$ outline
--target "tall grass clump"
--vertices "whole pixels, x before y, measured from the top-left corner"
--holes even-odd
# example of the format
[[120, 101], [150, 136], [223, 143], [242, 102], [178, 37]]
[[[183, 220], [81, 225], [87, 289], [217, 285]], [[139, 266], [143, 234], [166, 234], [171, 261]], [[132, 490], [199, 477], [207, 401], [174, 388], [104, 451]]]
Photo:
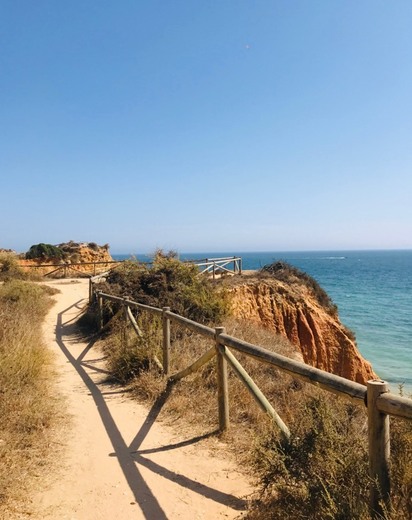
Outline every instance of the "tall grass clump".
[[122, 312], [120, 312], [111, 322], [111, 330], [104, 343], [104, 351], [106, 355], [107, 368], [113, 379], [123, 384], [127, 384], [143, 375], [146, 372], [156, 369], [156, 362], [160, 363], [162, 347], [162, 323], [160, 318], [150, 316], [145, 313], [140, 314], [135, 318], [140, 328], [146, 332], [141, 336], [137, 335], [126, 326]]
[[289, 442], [281, 441], [274, 429], [269, 429], [266, 435], [261, 437], [254, 455], [254, 467], [260, 479], [262, 493], [256, 509], [250, 513], [247, 520], [275, 520], [284, 518], [324, 520], [368, 519], [368, 496], [369, 488], [367, 442], [367, 436], [364, 426], [365, 415], [360, 408], [329, 396], [321, 392], [311, 391], [308, 396], [302, 395], [302, 400], [295, 403], [295, 410], [290, 422], [291, 437]]
[[391, 419], [391, 472], [392, 494], [392, 518], [389, 513], [387, 518], [403, 520], [407, 520], [412, 518], [412, 421], [401, 419]]
[[17, 257], [14, 253], [2, 252], [0, 255], [0, 281], [4, 281], [14, 279], [23, 279], [28, 278], [26, 274], [23, 270], [18, 263]]
[[51, 432], [56, 416], [56, 401], [52, 397], [50, 377], [50, 356], [43, 344], [41, 326], [44, 317], [51, 304], [51, 290], [45, 287], [18, 280], [13, 280], [0, 285], [0, 414], [0, 518], [16, 518], [19, 505], [30, 491], [31, 478], [47, 460], [47, 450]]

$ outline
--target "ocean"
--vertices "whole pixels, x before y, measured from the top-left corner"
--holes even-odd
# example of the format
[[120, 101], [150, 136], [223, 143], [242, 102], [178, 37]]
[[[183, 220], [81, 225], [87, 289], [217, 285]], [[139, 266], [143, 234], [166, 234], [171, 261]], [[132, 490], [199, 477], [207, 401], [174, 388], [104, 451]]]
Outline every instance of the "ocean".
[[[412, 250], [384, 250], [378, 251], [269, 252], [205, 252], [193, 254], [180, 254], [180, 259], [186, 260], [231, 256], [241, 256], [243, 270], [258, 269], [277, 260], [286, 261], [312, 276], [326, 291], [338, 307], [341, 321], [355, 333], [359, 350], [363, 356], [371, 362], [376, 373], [390, 383], [391, 391], [397, 393], [401, 384], [406, 395], [412, 392]], [[150, 261], [149, 257], [145, 255], [134, 255], [139, 261]], [[117, 259], [127, 258], [131, 255], [111, 255]]]

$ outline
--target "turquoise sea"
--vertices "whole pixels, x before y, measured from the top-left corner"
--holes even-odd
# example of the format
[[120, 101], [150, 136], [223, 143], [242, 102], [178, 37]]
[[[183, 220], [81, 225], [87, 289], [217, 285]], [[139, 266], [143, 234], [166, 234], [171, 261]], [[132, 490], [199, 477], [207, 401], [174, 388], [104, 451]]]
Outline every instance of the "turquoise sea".
[[[180, 254], [181, 260], [233, 256], [241, 256], [243, 269], [257, 269], [276, 260], [284, 260], [304, 271], [316, 279], [338, 306], [341, 321], [355, 333], [359, 349], [363, 356], [371, 362], [376, 373], [381, 377], [391, 383], [391, 392], [398, 392], [398, 386], [402, 384], [406, 393], [412, 392], [412, 250], [388, 250], [384, 251], [266, 252], [205, 252], [193, 254]], [[149, 257], [142, 255], [135, 255], [140, 261], [148, 261]], [[129, 257], [131, 255], [112, 255], [117, 259]]]

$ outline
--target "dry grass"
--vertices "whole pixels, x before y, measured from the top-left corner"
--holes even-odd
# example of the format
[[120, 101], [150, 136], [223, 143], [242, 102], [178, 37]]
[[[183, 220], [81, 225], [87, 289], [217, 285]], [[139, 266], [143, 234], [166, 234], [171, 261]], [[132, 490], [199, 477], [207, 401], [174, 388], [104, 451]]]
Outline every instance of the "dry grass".
[[58, 417], [57, 404], [52, 392], [51, 362], [49, 353], [45, 348], [42, 341], [41, 324], [51, 304], [50, 289], [18, 280], [4, 283], [0, 288], [0, 418], [0, 518], [18, 518], [17, 514], [30, 492], [33, 480], [47, 463], [52, 431]]
[[35, 270], [26, 270], [22, 268], [17, 257], [15, 253], [1, 252], [0, 255], [0, 281], [18, 280], [37, 281], [41, 280], [41, 275]]

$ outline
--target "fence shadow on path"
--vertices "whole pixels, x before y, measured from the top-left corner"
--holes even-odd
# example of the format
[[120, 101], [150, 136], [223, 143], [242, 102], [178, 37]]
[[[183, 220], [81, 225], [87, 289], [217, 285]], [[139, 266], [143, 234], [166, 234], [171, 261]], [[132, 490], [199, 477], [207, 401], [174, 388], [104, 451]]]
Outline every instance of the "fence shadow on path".
[[76, 336], [80, 339], [79, 329], [76, 324], [77, 317], [64, 321], [65, 315], [74, 309], [79, 309], [79, 317], [82, 310], [82, 299], [58, 314], [56, 326], [56, 342], [68, 360], [73, 366], [94, 400], [98, 412], [113, 447], [114, 452], [107, 455], [117, 458], [122, 471], [138, 505], [147, 519], [167, 520], [167, 516], [156, 497], [145, 481], [139, 469], [139, 465], [143, 466], [166, 479], [221, 504], [232, 508], [241, 511], [246, 509], [246, 501], [235, 496], [218, 490], [170, 470], [144, 457], [143, 454], [174, 449], [195, 443], [217, 433], [213, 432], [171, 445], [167, 445], [151, 450], [139, 450], [172, 390], [173, 385], [168, 385], [164, 393], [157, 399], [130, 445], [126, 443], [119, 429], [110, 412], [104, 396], [117, 392], [103, 392], [88, 373], [86, 369], [107, 373], [91, 364], [90, 360], [85, 363], [84, 358], [93, 347], [95, 340], [90, 340], [86, 347], [78, 357], [74, 356], [70, 349], [70, 344], [74, 344], [72, 337]]

